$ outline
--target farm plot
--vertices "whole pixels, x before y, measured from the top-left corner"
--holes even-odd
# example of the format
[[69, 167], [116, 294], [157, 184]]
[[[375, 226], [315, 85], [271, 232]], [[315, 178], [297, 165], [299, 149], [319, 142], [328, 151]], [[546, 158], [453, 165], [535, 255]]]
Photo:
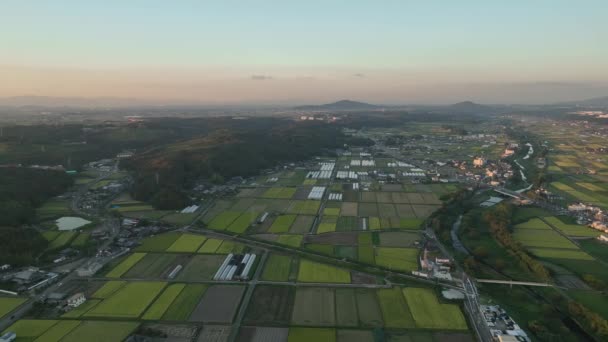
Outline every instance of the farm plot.
[[247, 229], [256, 219], [260, 214], [257, 212], [251, 211], [247, 211], [241, 215], [228, 226], [226, 230], [237, 233], [244, 233]]
[[358, 203], [354, 202], [343, 202], [341, 205], [341, 209], [340, 211], [342, 216], [357, 216], [358, 210]]
[[179, 295], [186, 285], [184, 284], [170, 284], [165, 290], [148, 309], [142, 318], [145, 320], [160, 320], [164, 314], [173, 302]]
[[133, 253], [127, 258], [119, 264], [106, 274], [107, 277], [112, 278], [120, 278], [124, 274], [132, 267], [142, 259], [146, 256], [146, 253]]
[[289, 286], [266, 286], [262, 285], [256, 287], [251, 300], [247, 308], [245, 319], [246, 324], [257, 325], [289, 325], [290, 318], [294, 303], [295, 293], [295, 287]]
[[516, 230], [517, 229], [548, 229], [548, 230], [552, 229], [551, 227], [542, 220], [538, 218], [533, 218], [525, 222], [515, 225]]
[[217, 249], [215, 253], [217, 254], [221, 254], [240, 253], [244, 250], [245, 246], [241, 244], [232, 241], [224, 240], [220, 246]]
[[418, 269], [418, 249], [412, 248], [403, 248], [381, 247], [376, 247], [375, 263], [378, 265], [390, 269], [405, 271], [412, 271]]
[[274, 187], [276, 188], [271, 188], [265, 191], [263, 195], [262, 196], [263, 198], [278, 199], [291, 199], [295, 193], [296, 192], [296, 188], [281, 187]]
[[594, 260], [590, 255], [580, 250], [566, 249], [537, 248], [527, 248], [531, 253], [540, 258], [551, 259], [564, 259], [587, 260]]
[[453, 304], [443, 304], [439, 302], [432, 290], [423, 288], [404, 288], [402, 290], [415, 322], [417, 328], [458, 330], [468, 330], [467, 324], [462, 312], [458, 306]]
[[245, 289], [245, 286], [235, 285], [214, 285], [209, 287], [195, 309], [190, 316], [189, 321], [197, 322], [218, 323], [231, 323], [238, 308]]
[[281, 215], [276, 218], [275, 219], [269, 229], [269, 232], [276, 233], [284, 233], [288, 232], [290, 228], [296, 219], [296, 215], [290, 214], [292, 215]]
[[104, 299], [108, 298], [117, 291], [127, 284], [127, 282], [125, 281], [108, 281], [91, 296], [94, 298]]
[[326, 326], [335, 326], [335, 305], [334, 290], [330, 288], [320, 288], [298, 287], [296, 291], [294, 307], [291, 320], [292, 324], [297, 325]]
[[42, 320], [22, 319], [14, 323], [7, 329], [3, 333], [3, 334], [10, 331], [16, 333], [20, 340], [27, 341], [32, 341], [43, 334], [60, 321], [54, 320]]
[[118, 341], [123, 341], [136, 330], [139, 325], [137, 322], [118, 322], [96, 321], [84, 321], [62, 339], [61, 342], [80, 342], [84, 341], [91, 342]]
[[570, 236], [585, 237], [595, 237], [599, 235], [599, 233], [593, 229], [582, 225], [572, 224], [567, 224], [562, 221], [557, 217], [552, 216], [544, 218], [544, 220], [565, 234]]
[[216, 253], [218, 249], [219, 249], [223, 242], [223, 240], [210, 238], [210, 239], [206, 240], [197, 252], [197, 253], [208, 254], [212, 254]]
[[359, 222], [357, 217], [353, 216], [342, 216], [338, 218], [336, 225], [336, 230], [339, 231], [349, 231], [358, 230], [359, 228]]
[[122, 277], [127, 278], [159, 278], [164, 274], [170, 272], [175, 265], [179, 255], [173, 254], [163, 254], [151, 253], [146, 255], [141, 260], [127, 271]]
[[65, 320], [59, 322], [53, 326], [36, 339], [35, 342], [54, 342], [59, 341], [78, 326], [80, 325], [80, 321], [74, 320], [69, 321]]
[[80, 317], [89, 311], [101, 302], [103, 300], [95, 299], [90, 299], [76, 308], [74, 308], [69, 311], [65, 313], [60, 317], [64, 318], [78, 318]]
[[575, 249], [579, 248], [570, 241], [553, 230], [537, 229], [515, 229], [514, 236], [516, 240], [526, 247], [537, 247], [554, 248]]
[[316, 215], [319, 209], [321, 201], [309, 200], [303, 201], [293, 201], [289, 208], [288, 207], [287, 212], [292, 214], [307, 215]]
[[224, 230], [238, 218], [241, 214], [241, 212], [225, 211], [214, 217], [208, 224], [209, 229]]
[[78, 235], [78, 231], [63, 231], [65, 232], [60, 232], [60, 233], [56, 238], [52, 240], [47, 249], [50, 250], [55, 250], [60, 249], [70, 244], [73, 239]]
[[311, 341], [336, 342], [336, 330], [329, 328], [311, 328], [291, 327], [289, 331], [287, 342], [309, 342]]
[[380, 234], [380, 246], [387, 247], [413, 247], [415, 242], [420, 240], [420, 234], [415, 232], [410, 233], [408, 232], [384, 232]]
[[309, 232], [314, 221], [314, 216], [298, 215], [293, 223], [290, 228], [289, 233], [294, 234], [304, 234]]
[[377, 290], [377, 294], [383, 317], [385, 323], [385, 327], [390, 328], [415, 328], [414, 320], [406, 303], [400, 288], [395, 287], [391, 289], [381, 289]]
[[359, 203], [358, 207], [359, 217], [375, 217], [379, 215], [378, 212], [378, 208], [376, 203]]
[[397, 213], [393, 204], [382, 203], [378, 203], [378, 207], [379, 215], [382, 218], [392, 217], [396, 217]]
[[141, 252], [162, 252], [169, 248], [181, 235], [176, 233], [166, 233], [146, 238], [141, 242], [143, 243], [134, 250]]
[[411, 205], [409, 204], [396, 204], [395, 206], [397, 213], [398, 216], [402, 218], [416, 218], [416, 215]]
[[126, 285], [109, 298], [103, 301], [84, 315], [86, 317], [130, 318], [138, 318], [148, 306], [164, 288], [167, 283], [161, 282], [134, 282]]
[[347, 270], [324, 264], [314, 262], [304, 259], [300, 261], [298, 276], [298, 281], [303, 282], [324, 283], [350, 283], [351, 279], [349, 270]]
[[365, 327], [380, 327], [384, 325], [383, 321], [382, 314], [376, 293], [374, 289], [367, 289], [359, 288], [355, 290], [360, 324]]
[[14, 310], [26, 301], [27, 301], [27, 298], [13, 297], [0, 297], [0, 319], [9, 313]]
[[268, 281], [287, 281], [289, 278], [292, 260], [291, 257], [277, 254], [273, 254], [267, 259], [262, 275], [262, 279]]
[[335, 290], [336, 312], [336, 322], [338, 326], [344, 326], [355, 327], [359, 325], [359, 320], [358, 315], [356, 294], [355, 293], [355, 289], [343, 288], [339, 288]]
[[337, 223], [337, 217], [328, 216], [324, 216], [317, 228], [317, 232], [315, 233], [320, 234], [327, 233], [336, 231]]
[[417, 218], [425, 219], [429, 216], [434, 212], [440, 208], [440, 206], [436, 205], [412, 205], [412, 207]]
[[215, 273], [226, 257], [223, 255], [195, 255], [185, 267], [180, 272], [177, 277], [177, 280], [186, 282], [203, 281], [207, 281], [212, 279]]
[[70, 206], [70, 202], [66, 200], [53, 199], [46, 202], [40, 207], [36, 209], [36, 214], [37, 218], [43, 221], [49, 220], [69, 215], [71, 212]]
[[301, 243], [302, 243], [303, 237], [302, 235], [280, 235], [275, 242], [285, 245], [296, 248], [300, 247]]
[[372, 331], [366, 330], [354, 330], [338, 329], [337, 332], [337, 342], [374, 342], [375, 340]]
[[196, 252], [199, 248], [207, 239], [207, 238], [201, 235], [189, 234], [182, 234], [168, 249], [167, 247], [167, 252], [186, 253], [192, 253]]
[[213, 325], [204, 325], [202, 328], [198, 338], [196, 341], [199, 342], [228, 342], [229, 338], [232, 328], [231, 326]]
[[259, 327], [245, 327], [241, 329], [237, 342], [286, 342], [288, 338], [289, 328]]
[[208, 288], [208, 285], [202, 284], [190, 284], [186, 285], [164, 313], [162, 319], [170, 321], [184, 321], [188, 319], [199, 301]]

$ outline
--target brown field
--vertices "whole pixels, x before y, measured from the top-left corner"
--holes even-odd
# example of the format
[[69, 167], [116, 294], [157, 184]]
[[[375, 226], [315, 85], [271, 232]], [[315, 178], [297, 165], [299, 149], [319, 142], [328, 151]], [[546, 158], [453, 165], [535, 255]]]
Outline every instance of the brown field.
[[312, 224], [314, 220], [314, 216], [298, 215], [290, 228], [289, 233], [296, 234], [302, 234], [307, 233], [310, 231]]
[[391, 195], [393, 203], [408, 204], [410, 203], [410, 201], [407, 195], [407, 193], [395, 192], [397, 193], [392, 193]]
[[425, 204], [424, 199], [421, 194], [417, 193], [407, 193], [407, 198], [408, 196], [409, 203], [416, 204]]
[[238, 308], [245, 288], [244, 286], [230, 285], [213, 285], [207, 289], [207, 290], [197, 306], [192, 313], [189, 320], [195, 322], [229, 323], [231, 323]]
[[389, 247], [414, 247], [414, 241], [420, 240], [420, 236], [418, 233], [400, 232], [384, 232], [380, 234], [380, 246]]
[[354, 202], [343, 202], [341, 208], [341, 215], [344, 216], [357, 216], [358, 210], [358, 203]]
[[358, 321], [357, 302], [355, 293], [354, 289], [343, 288], [339, 288], [335, 290], [336, 312], [336, 320], [338, 326], [345, 326], [354, 327], [358, 326]]
[[246, 327], [242, 328], [238, 337], [237, 342], [283, 342], [287, 341], [289, 329], [287, 328], [261, 327]]
[[376, 195], [376, 193], [372, 192], [362, 192], [361, 195], [361, 202], [373, 202], [373, 203], [377, 202]]
[[434, 204], [438, 205], [442, 204], [441, 200], [433, 193], [424, 193], [420, 194], [422, 195], [425, 204]]
[[330, 326], [335, 325], [335, 301], [334, 290], [329, 288], [319, 288], [299, 287], [296, 292], [295, 303], [291, 321], [295, 325]]
[[310, 192], [312, 190], [312, 186], [302, 186], [297, 188], [295, 193], [292, 198], [292, 199], [301, 200], [305, 200], [307, 199]]
[[376, 194], [376, 198], [378, 203], [392, 203], [392, 193], [388, 192], [377, 192]]
[[256, 287], [251, 300], [247, 307], [247, 311], [244, 319], [246, 324], [255, 325], [276, 325], [285, 325], [289, 324], [291, 312], [293, 307], [295, 292], [295, 287], [289, 286], [268, 286], [260, 285]]
[[201, 331], [197, 340], [199, 342], [227, 342], [231, 331], [231, 326], [224, 326], [204, 325]]
[[374, 338], [372, 332], [368, 330], [349, 330], [341, 329], [337, 331], [337, 342], [374, 342]]
[[177, 274], [177, 280], [184, 281], [202, 281], [211, 280], [217, 269], [225, 259], [226, 255], [196, 255], [191, 258], [189, 263], [185, 264], [183, 269]]
[[372, 203], [359, 203], [358, 208], [359, 216], [361, 217], [378, 216], [378, 208], [376, 203]]
[[372, 327], [379, 327], [383, 326], [383, 322], [382, 315], [376, 294], [375, 290], [369, 289], [356, 289], [357, 305], [359, 309], [359, 318], [361, 326]]
[[416, 216], [412, 207], [410, 204], [397, 204], [395, 205], [397, 212], [398, 216], [404, 218], [416, 218]]
[[381, 217], [396, 217], [397, 213], [393, 204], [382, 203], [378, 203], [378, 209], [380, 218]]

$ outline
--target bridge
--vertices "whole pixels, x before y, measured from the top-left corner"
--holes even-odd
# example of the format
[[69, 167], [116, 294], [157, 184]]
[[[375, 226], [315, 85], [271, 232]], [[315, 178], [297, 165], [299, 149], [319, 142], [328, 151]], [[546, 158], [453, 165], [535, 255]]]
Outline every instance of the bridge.
[[493, 188], [494, 191], [500, 194], [514, 198], [520, 200], [527, 200], [528, 198], [520, 193], [510, 190], [503, 188]]

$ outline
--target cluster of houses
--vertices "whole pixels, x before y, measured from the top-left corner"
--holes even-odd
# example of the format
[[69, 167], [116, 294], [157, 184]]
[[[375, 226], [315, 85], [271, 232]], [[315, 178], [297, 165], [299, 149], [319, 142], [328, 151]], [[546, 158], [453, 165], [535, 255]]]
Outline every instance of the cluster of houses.
[[[36, 267], [28, 267], [10, 272], [10, 265], [3, 265], [2, 267], [5, 272], [0, 277], [0, 281], [6, 283], [13, 282], [17, 291], [12, 294], [22, 293], [42, 289], [54, 283], [58, 279], [59, 275], [58, 273], [44, 271]], [[5, 291], [3, 292], [11, 293], [11, 291]]]
[[531, 341], [524, 330], [510, 317], [504, 309], [497, 305], [481, 305], [480, 308], [487, 325], [490, 329], [491, 334], [494, 340], [498, 342], [526, 342]]

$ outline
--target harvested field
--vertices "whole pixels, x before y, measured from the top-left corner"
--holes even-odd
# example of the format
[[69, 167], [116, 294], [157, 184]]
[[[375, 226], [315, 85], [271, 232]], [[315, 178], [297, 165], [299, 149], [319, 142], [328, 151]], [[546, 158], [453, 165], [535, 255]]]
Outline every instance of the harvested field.
[[381, 217], [396, 217], [397, 213], [393, 204], [382, 203], [378, 203], [378, 209], [380, 218]]
[[289, 325], [290, 318], [294, 303], [296, 288], [291, 286], [270, 286], [260, 285], [256, 287], [244, 318], [246, 324], [255, 325]]
[[301, 234], [308, 233], [310, 230], [314, 220], [314, 216], [298, 215], [293, 223], [290, 228], [289, 233], [294, 234]]
[[358, 216], [363, 217], [378, 216], [378, 209], [377, 205], [374, 201], [373, 203], [359, 203], [358, 208]]
[[197, 340], [199, 342], [228, 342], [232, 327], [228, 326], [204, 325], [201, 331]]
[[309, 243], [323, 244], [340, 245], [356, 245], [357, 241], [358, 233], [352, 232], [335, 232], [333, 233], [328, 233], [320, 235], [312, 235], [306, 237], [306, 242]]
[[182, 281], [204, 281], [211, 280], [219, 267], [225, 259], [225, 255], [196, 255], [191, 258], [189, 263], [181, 270], [177, 277], [177, 280]]
[[420, 218], [424, 219], [431, 215], [434, 212], [440, 208], [440, 206], [436, 205], [412, 205], [412, 207], [415, 213], [417, 218]]
[[336, 313], [336, 320], [337, 326], [343, 326], [356, 327], [359, 323], [357, 307], [357, 301], [355, 291], [355, 289], [341, 288], [335, 289]]
[[357, 216], [358, 210], [358, 203], [354, 202], [343, 202], [341, 206], [341, 215], [344, 216]]
[[381, 232], [380, 235], [380, 246], [387, 247], [414, 247], [414, 242], [420, 240], [420, 234], [416, 233], [402, 232]]
[[212, 285], [207, 290], [202, 298], [190, 316], [189, 321], [213, 323], [231, 323], [238, 309], [245, 287], [238, 285]]
[[410, 204], [396, 204], [395, 206], [397, 213], [398, 216], [402, 218], [415, 218], [416, 216], [412, 207]]
[[337, 332], [337, 342], [375, 342], [374, 337], [372, 331], [366, 330], [351, 330], [339, 329]]
[[383, 325], [382, 313], [379, 305], [375, 290], [371, 289], [356, 289], [355, 291], [357, 300], [357, 304], [360, 324], [364, 327], [382, 327]]
[[334, 290], [329, 288], [319, 288], [299, 287], [296, 292], [294, 308], [291, 321], [295, 325], [330, 326], [335, 326], [335, 305]]

